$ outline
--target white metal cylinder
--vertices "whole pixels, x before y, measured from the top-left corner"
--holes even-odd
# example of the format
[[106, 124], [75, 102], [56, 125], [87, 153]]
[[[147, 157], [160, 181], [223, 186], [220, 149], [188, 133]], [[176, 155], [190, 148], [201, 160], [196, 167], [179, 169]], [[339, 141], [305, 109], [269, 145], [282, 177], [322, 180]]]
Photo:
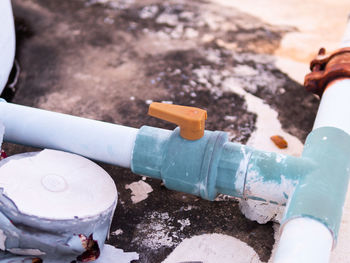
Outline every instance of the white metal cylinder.
[[350, 79], [339, 79], [341, 80], [336, 80], [330, 83], [326, 89], [323, 94], [315, 121], [313, 129], [316, 129], [322, 127], [333, 127], [341, 129], [350, 135], [350, 107], [349, 103], [350, 99]]
[[130, 167], [132, 153], [138, 129], [84, 118], [27, 107], [0, 101], [0, 121], [5, 127], [5, 132], [4, 141], [41, 148], [46, 148], [66, 151], [84, 156], [88, 158], [128, 168]]
[[13, 16], [12, 11], [11, 4], [10, 0], [1, 0], [0, 3], [0, 95], [8, 80], [8, 78], [12, 68], [15, 54], [15, 34]]
[[333, 238], [331, 233], [327, 227], [318, 221], [310, 218], [297, 218], [291, 220], [284, 225], [278, 246], [278, 249], [274, 258], [274, 263], [328, 263], [333, 243]]

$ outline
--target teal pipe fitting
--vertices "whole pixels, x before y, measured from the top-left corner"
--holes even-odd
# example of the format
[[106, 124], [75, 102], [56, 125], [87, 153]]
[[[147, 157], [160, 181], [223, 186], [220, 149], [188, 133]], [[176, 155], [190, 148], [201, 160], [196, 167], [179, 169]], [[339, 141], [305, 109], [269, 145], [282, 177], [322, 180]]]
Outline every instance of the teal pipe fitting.
[[167, 145], [173, 131], [163, 129], [146, 126], [140, 127], [140, 129], [136, 137], [136, 139], [132, 154], [131, 166], [131, 170], [135, 173], [145, 175], [154, 178], [158, 179], [162, 179], [161, 172], [164, 157], [167, 149]]
[[335, 242], [337, 239], [346, 195], [348, 187], [350, 168], [350, 135], [339, 129], [331, 127], [323, 127], [315, 130], [308, 135], [304, 148], [302, 158], [313, 162], [315, 168], [301, 177], [292, 197], [288, 201], [286, 212], [282, 222], [283, 224], [294, 218], [303, 217], [309, 217], [317, 220], [322, 223], [331, 231]]
[[247, 198], [265, 201], [281, 205], [285, 205], [289, 196], [297, 183], [299, 175], [310, 169], [310, 164], [303, 159], [255, 150], [250, 147], [228, 141], [228, 135], [224, 132], [214, 131], [206, 131], [201, 139], [193, 141], [183, 139], [177, 127], [173, 132], [144, 125], [137, 134], [132, 156], [131, 168], [134, 173], [148, 176], [162, 180], [167, 188], [199, 196], [208, 200], [214, 200], [219, 193], [241, 198]]
[[204, 135], [201, 139], [193, 141], [183, 139], [180, 135], [180, 129], [176, 128], [173, 132], [146, 126], [142, 126], [136, 138], [131, 164], [131, 168], [134, 173], [145, 175], [155, 178], [162, 179], [167, 188], [180, 191], [199, 196], [208, 200], [213, 200], [218, 194], [216, 187], [217, 168], [223, 145], [228, 139], [226, 132], [217, 132], [205, 131]]
[[246, 199], [252, 199], [280, 205], [286, 205], [288, 198], [292, 193], [299, 180], [300, 176], [308, 172], [313, 169], [313, 164], [307, 159], [284, 155], [276, 153], [257, 150], [237, 143], [228, 142], [225, 143], [218, 169], [219, 173], [217, 181], [217, 185], [219, 192], [228, 195]]

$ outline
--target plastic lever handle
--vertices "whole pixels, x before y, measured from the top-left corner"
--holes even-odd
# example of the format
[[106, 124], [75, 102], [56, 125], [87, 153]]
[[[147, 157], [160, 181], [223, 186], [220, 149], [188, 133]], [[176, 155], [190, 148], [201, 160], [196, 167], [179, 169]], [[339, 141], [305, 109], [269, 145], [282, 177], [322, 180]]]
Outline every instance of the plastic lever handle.
[[153, 102], [149, 108], [148, 114], [154, 117], [177, 124], [180, 128], [180, 134], [184, 139], [191, 140], [197, 140], [203, 137], [205, 128], [205, 121], [207, 118], [207, 113], [205, 110], [194, 107], [185, 106]]

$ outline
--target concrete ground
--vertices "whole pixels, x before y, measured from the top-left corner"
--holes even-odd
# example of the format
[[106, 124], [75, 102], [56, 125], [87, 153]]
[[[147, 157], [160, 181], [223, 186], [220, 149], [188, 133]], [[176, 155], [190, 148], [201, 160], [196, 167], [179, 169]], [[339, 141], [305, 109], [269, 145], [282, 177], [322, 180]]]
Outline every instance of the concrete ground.
[[[307, 72], [307, 62], [323, 43], [331, 49], [336, 47], [345, 26], [349, 5], [344, 1], [324, 1], [320, 4], [316, 1], [258, 1], [216, 1], [104, 0], [47, 1], [41, 0], [13, 0], [17, 37], [17, 57], [21, 70], [16, 93], [6, 92], [6, 98], [16, 103], [139, 128], [144, 125], [174, 129], [174, 125], [147, 116], [147, 110], [151, 101], [162, 101], [205, 108], [208, 112], [207, 129], [228, 131], [231, 140], [266, 149], [279, 150], [269, 139], [276, 132], [284, 132], [290, 143], [289, 153], [296, 155], [302, 150], [301, 144], [312, 127], [318, 105], [318, 99], [304, 90], [299, 81]], [[262, 262], [268, 262], [275, 241], [273, 223], [259, 224], [246, 218], [241, 212], [237, 200], [222, 196], [215, 202], [205, 201], [195, 197], [168, 190], [159, 181], [137, 176], [126, 169], [100, 164], [115, 180], [120, 195], [108, 243], [128, 251], [134, 251], [140, 254], [140, 262], [161, 262], [186, 238], [209, 233], [223, 234], [239, 239], [253, 248]], [[131, 198], [131, 192], [136, 182], [149, 192], [147, 198], [135, 203]], [[10, 154], [32, 150], [26, 147], [5, 144], [4, 149]], [[261, 110], [254, 110], [254, 105], [261, 105]], [[274, 121], [267, 120], [271, 115]], [[319, 12], [314, 11], [314, 5]]]

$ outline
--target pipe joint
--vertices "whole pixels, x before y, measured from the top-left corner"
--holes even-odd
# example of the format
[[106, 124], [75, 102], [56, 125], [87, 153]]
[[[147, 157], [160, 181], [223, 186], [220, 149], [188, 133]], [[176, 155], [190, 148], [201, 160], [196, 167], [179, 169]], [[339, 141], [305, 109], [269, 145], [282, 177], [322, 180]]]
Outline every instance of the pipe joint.
[[329, 127], [323, 127], [315, 130], [308, 136], [304, 147], [303, 158], [311, 160], [316, 164], [316, 167], [301, 177], [292, 196], [288, 201], [286, 212], [282, 223], [283, 225], [291, 219], [306, 217], [314, 219], [322, 223], [331, 231], [334, 241], [336, 241], [340, 225], [348, 185], [350, 170], [350, 161], [349, 157], [350, 141], [350, 135], [337, 128]]
[[180, 136], [180, 129], [176, 128], [173, 132], [165, 130], [146, 126], [142, 126], [137, 136], [133, 152], [131, 167], [133, 172], [155, 178], [162, 179], [167, 188], [180, 191], [199, 196], [208, 200], [213, 200], [218, 194], [216, 183], [218, 172], [218, 166], [224, 143], [229, 139], [225, 132], [214, 131], [205, 131], [204, 135], [201, 139], [193, 141], [187, 140]]
[[323, 48], [320, 49], [317, 57], [310, 62], [310, 68], [312, 72], [306, 75], [304, 85], [307, 90], [313, 92], [321, 97], [328, 84], [335, 79], [346, 78], [350, 77], [350, 47], [345, 47], [340, 49], [339, 49], [328, 55], [326, 55], [326, 50]]

